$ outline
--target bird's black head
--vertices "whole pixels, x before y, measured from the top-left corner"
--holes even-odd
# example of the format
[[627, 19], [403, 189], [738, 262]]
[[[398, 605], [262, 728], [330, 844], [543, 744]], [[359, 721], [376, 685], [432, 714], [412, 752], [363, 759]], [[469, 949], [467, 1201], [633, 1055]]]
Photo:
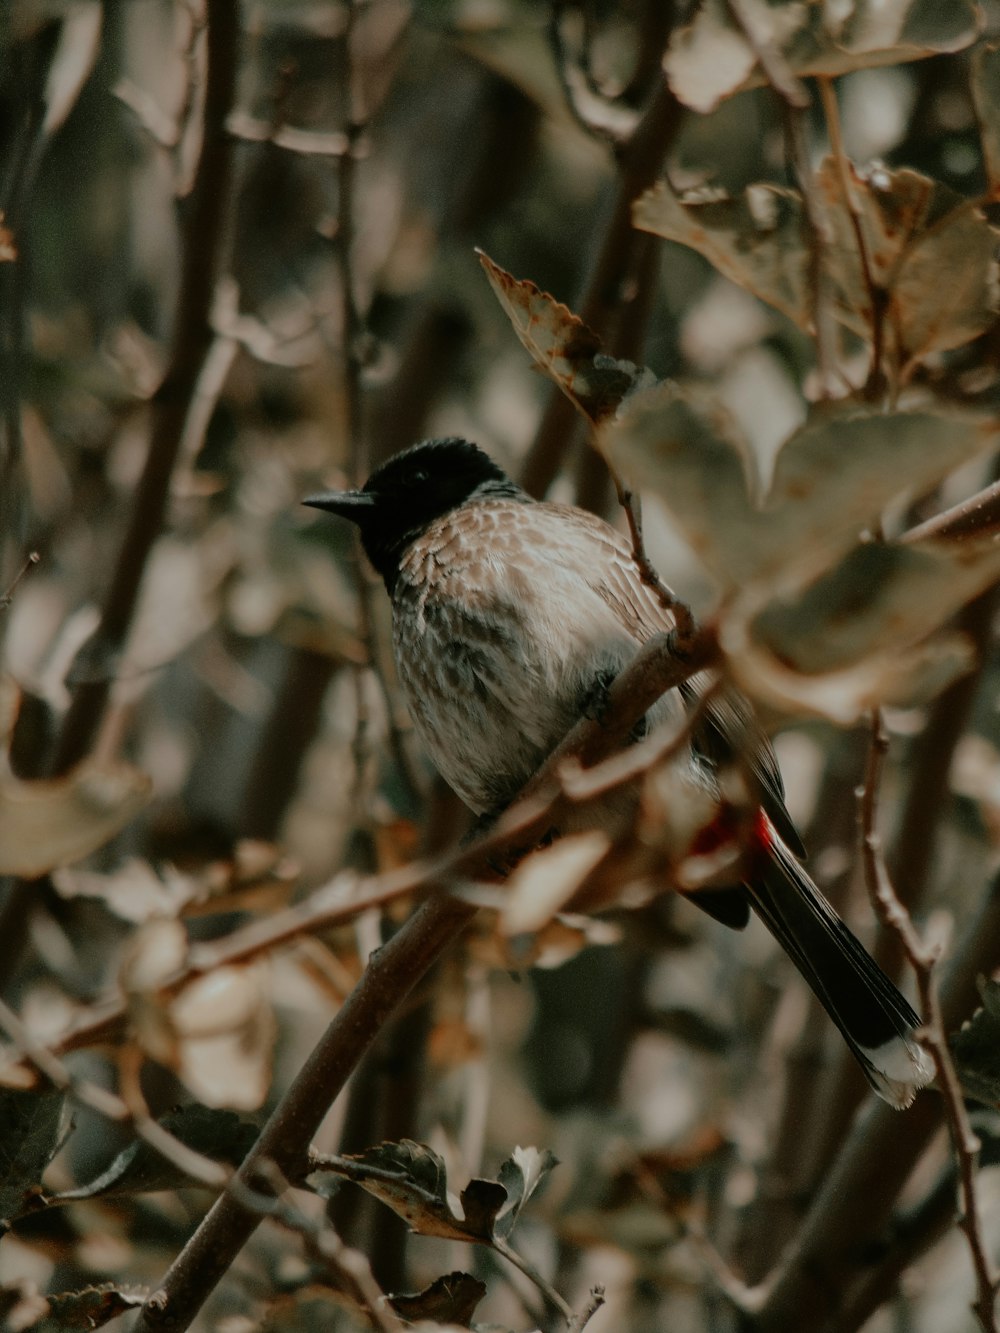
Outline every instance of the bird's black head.
[[472, 498], [493, 495], [527, 500], [526, 494], [477, 446], [459, 437], [424, 441], [390, 458], [372, 473], [361, 490], [321, 494], [307, 498], [303, 503], [352, 520], [359, 526], [363, 548], [391, 595], [404, 551], [435, 520]]

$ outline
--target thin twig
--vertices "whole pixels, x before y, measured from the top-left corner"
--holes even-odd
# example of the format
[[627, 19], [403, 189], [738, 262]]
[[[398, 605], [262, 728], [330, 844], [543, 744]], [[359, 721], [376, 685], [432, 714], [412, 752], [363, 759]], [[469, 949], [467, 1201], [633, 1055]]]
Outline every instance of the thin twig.
[[884, 925], [897, 933], [916, 976], [924, 1024], [919, 1038], [933, 1060], [959, 1174], [961, 1209], [958, 1225], [967, 1238], [976, 1281], [977, 1295], [972, 1307], [984, 1333], [998, 1333], [995, 1306], [1000, 1280], [988, 1254], [976, 1188], [977, 1155], [981, 1144], [971, 1129], [958, 1077], [949, 1051], [934, 970], [939, 954], [922, 940], [890, 880], [876, 826], [878, 792], [889, 741], [878, 709], [872, 714], [872, 734], [869, 761], [858, 807], [865, 877], [872, 903]]
[[958, 543], [968, 540], [983, 541], [1000, 533], [1000, 481], [996, 481], [947, 510], [943, 511], [904, 533], [900, 540], [911, 543], [936, 540]]
[[806, 111], [788, 107], [786, 120], [791, 159], [802, 197], [811, 235], [809, 274], [812, 302], [813, 330], [816, 343], [820, 399], [830, 398], [837, 370], [837, 351], [836, 332], [828, 299], [828, 276], [824, 257], [830, 243], [829, 228], [817, 195], [807, 139]]
[[513, 1248], [506, 1240], [499, 1236], [494, 1236], [490, 1244], [493, 1249], [521, 1272], [535, 1285], [545, 1298], [563, 1317], [571, 1327], [574, 1318], [572, 1308], [544, 1277], [532, 1262]]
[[7, 588], [0, 596], [0, 610], [5, 610], [11, 605], [15, 591], [22, 580], [30, 569], [39, 562], [41, 558], [38, 552], [32, 551], [28, 555], [20, 569], [14, 576]]
[[711, 1274], [719, 1290], [734, 1309], [745, 1315], [752, 1315], [761, 1303], [761, 1289], [747, 1286], [733, 1270], [697, 1221], [690, 1220], [684, 1228], [685, 1236], [699, 1258]]
[[374, 1277], [368, 1260], [362, 1252], [346, 1245], [327, 1217], [311, 1218], [282, 1197], [289, 1184], [272, 1162], [260, 1162], [258, 1166], [258, 1175], [267, 1185], [269, 1192], [265, 1193], [242, 1180], [235, 1180], [232, 1187], [235, 1195], [245, 1206], [302, 1238], [306, 1251], [334, 1273], [338, 1279], [346, 1282], [373, 1323], [383, 1333], [401, 1333], [404, 1327]]
[[[191, 947], [184, 967], [162, 985], [160, 995], [175, 994], [192, 980], [219, 967], [240, 964], [302, 936], [320, 933], [352, 920], [365, 911], [411, 895], [427, 896], [486, 874], [495, 863], [526, 852], [551, 827], [561, 798], [580, 804], [598, 800], [663, 762], [675, 747], [685, 742], [711, 697], [711, 688], [703, 693], [698, 705], [676, 730], [663, 727], [641, 743], [617, 753], [643, 715], [662, 694], [712, 663], [712, 637], [705, 635], [684, 658], [675, 653], [668, 635], [649, 641], [609, 688], [603, 719], [582, 718], [489, 830], [466, 846], [451, 850], [440, 859], [365, 878], [346, 872], [286, 910], [239, 929], [217, 941]], [[127, 1013], [120, 997], [85, 1010], [52, 1049], [60, 1054], [114, 1038]]]
[[729, 10], [755, 56], [768, 83], [793, 110], [804, 110], [810, 106], [810, 98], [806, 87], [793, 72], [781, 50], [763, 33], [759, 31], [744, 0], [727, 0]]
[[845, 206], [851, 221], [863, 281], [871, 309], [870, 324], [872, 338], [871, 359], [864, 393], [872, 401], [882, 394], [885, 377], [883, 364], [884, 356], [884, 334], [887, 300], [885, 291], [875, 280], [868, 239], [865, 233], [863, 215], [855, 194], [851, 177], [851, 166], [843, 145], [838, 105], [832, 79], [821, 75], [818, 81], [831, 149]]
[[570, 1330], [580, 1333], [606, 1302], [606, 1293], [603, 1285], [598, 1284], [593, 1287], [588, 1294], [588, 1299], [582, 1310], [571, 1318], [569, 1325]]
[[694, 643], [697, 633], [697, 626], [691, 607], [662, 581], [645, 548], [640, 510], [636, 496], [630, 489], [623, 487], [616, 474], [612, 473], [618, 495], [619, 502], [625, 514], [632, 546], [632, 554], [643, 581], [654, 593], [663, 607], [673, 618], [675, 626], [675, 650], [681, 655]]

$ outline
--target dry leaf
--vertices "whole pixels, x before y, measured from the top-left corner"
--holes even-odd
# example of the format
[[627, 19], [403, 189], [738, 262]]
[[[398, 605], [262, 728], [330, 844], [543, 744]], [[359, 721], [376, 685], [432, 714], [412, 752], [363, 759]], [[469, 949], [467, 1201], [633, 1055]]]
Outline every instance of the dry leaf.
[[246, 1111], [258, 1109], [265, 1100], [271, 1081], [271, 1059], [276, 1031], [273, 1014], [261, 967], [220, 967], [188, 984], [169, 1005], [169, 1019], [177, 1043], [174, 1069], [195, 1097], [206, 1106]]
[[569, 835], [533, 853], [521, 862], [507, 881], [508, 892], [500, 918], [501, 929], [510, 936], [535, 931], [548, 921], [569, 901], [610, 849], [612, 840], [598, 829], [583, 833]]
[[91, 854], [127, 825], [151, 798], [151, 783], [145, 774], [123, 762], [88, 759], [64, 777], [48, 780], [24, 781], [7, 774], [0, 777], [0, 873], [35, 878]]
[[493, 290], [509, 318], [520, 340], [539, 368], [548, 374], [580, 411], [595, 423], [612, 413], [627, 394], [640, 384], [652, 381], [652, 376], [629, 362], [616, 360], [602, 353], [600, 338], [569, 309], [529, 281], [516, 279], [479, 250], [479, 257]]

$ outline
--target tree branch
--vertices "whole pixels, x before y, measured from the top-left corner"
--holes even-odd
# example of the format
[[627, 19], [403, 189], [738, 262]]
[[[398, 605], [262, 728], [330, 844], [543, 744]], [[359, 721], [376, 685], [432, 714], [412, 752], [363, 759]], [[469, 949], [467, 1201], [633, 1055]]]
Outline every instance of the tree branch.
[[[865, 1256], [883, 1249], [888, 1219], [896, 1199], [928, 1144], [944, 1123], [942, 1100], [924, 1093], [904, 1115], [873, 1099], [858, 1118], [841, 1152], [831, 1164], [776, 1273], [766, 1284], [766, 1294], [753, 1325], [755, 1333], [784, 1333], [801, 1325], [802, 1310], [824, 1310], [829, 1327], [837, 1327], [841, 1311], [848, 1305], [853, 1284], [867, 1275], [868, 1265]], [[941, 992], [941, 1018], [948, 1031], [958, 1026], [981, 1003], [976, 987], [977, 975], [990, 972], [1000, 961], [1000, 875], [992, 883], [981, 910], [970, 925], [945, 974]]]
[[913, 925], [911, 917], [897, 895], [886, 868], [876, 824], [878, 792], [889, 741], [879, 711], [874, 710], [869, 765], [861, 795], [859, 815], [865, 876], [873, 906], [886, 927], [896, 932], [916, 976], [924, 1022], [920, 1040], [932, 1056], [958, 1170], [962, 1206], [958, 1224], [967, 1239], [976, 1280], [977, 1296], [972, 1308], [984, 1333], [998, 1333], [995, 1306], [999, 1279], [987, 1252], [976, 1188], [977, 1156], [981, 1145], [971, 1129], [957, 1073], [951, 1059], [934, 971], [938, 952], [926, 946]]
[[[274, 1112], [237, 1175], [243, 1185], [254, 1185], [260, 1163], [270, 1161], [286, 1178], [295, 1179], [301, 1173], [312, 1136], [356, 1065], [390, 1017], [448, 945], [459, 936], [477, 912], [472, 905], [439, 894], [428, 899], [387, 944], [373, 954], [361, 980], [339, 1010]], [[479, 864], [485, 872], [491, 860], [502, 850], [515, 853], [540, 835], [549, 818], [550, 802], [532, 795], [544, 790], [568, 755], [592, 762], [617, 748], [656, 699], [710, 661], [714, 642], [706, 634], [689, 657], [678, 659], [668, 636], [649, 641], [609, 688], [606, 722], [582, 718], [522, 792], [517, 802], [490, 833], [467, 850], [466, 874]], [[135, 1333], [175, 1333], [186, 1328], [258, 1224], [259, 1212], [249, 1208], [231, 1188], [219, 1198], [144, 1307]]]
[[150, 445], [110, 585], [106, 593], [97, 630], [80, 651], [69, 675], [72, 699], [61, 729], [52, 772], [61, 774], [83, 759], [91, 748], [103, 715], [135, 610], [146, 564], [163, 526], [173, 470], [179, 454], [188, 414], [196, 395], [202, 367], [212, 345], [211, 309], [222, 251], [233, 147], [225, 126], [235, 97], [239, 32], [239, 0], [208, 0], [206, 77], [202, 149], [191, 193], [181, 204], [182, 261], [179, 294], [167, 370], [153, 401]]

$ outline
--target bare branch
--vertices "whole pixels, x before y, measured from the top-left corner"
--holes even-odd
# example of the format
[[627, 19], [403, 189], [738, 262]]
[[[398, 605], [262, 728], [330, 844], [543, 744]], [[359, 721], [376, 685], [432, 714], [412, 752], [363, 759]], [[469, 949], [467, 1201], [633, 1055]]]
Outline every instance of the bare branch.
[[938, 953], [923, 943], [889, 878], [876, 825], [878, 792], [889, 741], [877, 709], [872, 717], [872, 736], [868, 769], [858, 805], [866, 883], [874, 907], [884, 924], [897, 933], [916, 976], [924, 1022], [920, 1039], [934, 1061], [937, 1084], [943, 1095], [945, 1115], [959, 1172], [961, 1211], [958, 1223], [967, 1240], [975, 1274], [977, 1295], [972, 1307], [984, 1333], [997, 1333], [996, 1300], [1000, 1280], [988, 1254], [976, 1189], [977, 1157], [980, 1145], [970, 1126], [959, 1081], [949, 1050], [934, 970]]
[[[476, 913], [475, 906], [441, 895], [430, 897], [396, 934], [371, 957], [363, 977], [343, 1005], [271, 1116], [238, 1175], [241, 1182], [253, 1182], [259, 1162], [270, 1159], [288, 1179], [300, 1176], [312, 1135], [358, 1062], [382, 1028], [444, 950], [464, 930]], [[671, 650], [670, 639], [651, 640], [610, 687], [605, 724], [583, 718], [527, 786], [511, 813], [524, 806], [526, 824], [517, 830], [523, 848], [528, 829], [538, 837], [545, 827], [546, 800], [526, 800], [546, 782], [570, 752], [593, 759], [618, 747], [655, 699], [710, 660], [712, 639], [706, 635], [697, 652], [681, 662]], [[186, 1328], [255, 1228], [260, 1218], [229, 1190], [220, 1197], [166, 1275], [162, 1287], [148, 1300], [136, 1329], [144, 1333], [167, 1329], [174, 1333]], [[467, 850], [466, 874], [478, 863], [487, 871], [487, 858], [496, 850], [517, 851], [506, 816], [492, 833]], [[456, 858], [453, 874], [462, 862]]]
[[40, 561], [41, 557], [37, 551], [32, 551], [28, 555], [20, 569], [14, 576], [7, 588], [0, 596], [0, 610], [5, 610], [11, 605], [16, 589], [30, 569]]
[[843, 146], [838, 105], [832, 79], [820, 75], [818, 81], [830, 143], [843, 198], [855, 237], [860, 267], [871, 310], [870, 324], [872, 339], [871, 359], [865, 390], [866, 397], [875, 400], [883, 393], [885, 374], [883, 365], [885, 315], [887, 303], [886, 294], [875, 281], [868, 242], [864, 229], [861, 209], [857, 201], [851, 179], [851, 168]]

